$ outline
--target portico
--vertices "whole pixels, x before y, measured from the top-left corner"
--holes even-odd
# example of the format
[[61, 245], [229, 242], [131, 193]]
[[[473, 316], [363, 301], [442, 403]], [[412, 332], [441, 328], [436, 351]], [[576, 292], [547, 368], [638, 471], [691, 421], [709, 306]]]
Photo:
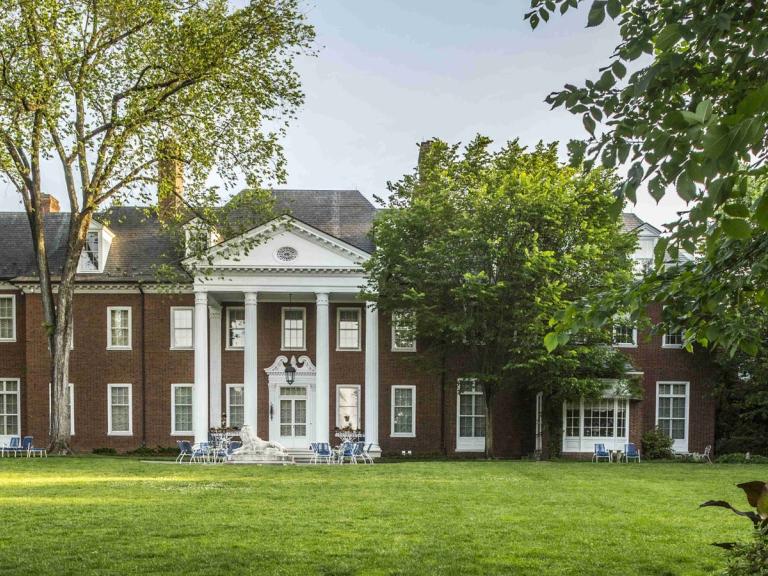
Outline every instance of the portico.
[[[194, 433], [196, 442], [207, 441], [209, 429], [222, 424], [222, 354], [222, 343], [228, 336], [222, 333], [222, 305], [242, 302], [244, 310], [242, 336], [243, 372], [243, 422], [255, 430], [269, 429], [270, 440], [279, 441], [289, 429], [305, 450], [311, 442], [329, 442], [329, 431], [336, 425], [328, 410], [333, 400], [330, 380], [331, 352], [331, 305], [361, 306], [360, 287], [365, 284], [361, 265], [368, 256], [365, 252], [298, 221], [285, 217], [267, 227], [249, 232], [249, 236], [262, 235], [256, 246], [235, 260], [226, 242], [211, 248], [212, 264], [207, 270], [195, 272]], [[314, 356], [299, 350], [284, 349], [267, 363], [259, 364], [258, 336], [269, 327], [259, 319], [259, 303], [299, 304], [314, 311]], [[361, 422], [366, 441], [378, 452], [379, 384], [378, 355], [378, 313], [373, 303], [365, 303], [364, 312], [359, 315], [359, 339], [365, 363], [363, 388], [364, 418]], [[280, 365], [294, 358], [298, 364], [297, 381], [291, 388]], [[266, 375], [269, 383], [270, 403], [259, 402], [260, 382]]]

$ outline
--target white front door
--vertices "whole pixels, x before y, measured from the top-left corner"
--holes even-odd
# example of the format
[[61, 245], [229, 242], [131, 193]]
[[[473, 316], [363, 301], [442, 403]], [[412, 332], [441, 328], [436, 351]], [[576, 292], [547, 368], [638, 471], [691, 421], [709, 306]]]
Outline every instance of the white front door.
[[278, 442], [288, 448], [308, 448], [310, 442], [307, 417], [308, 413], [308, 406], [307, 387], [301, 386], [280, 386], [278, 393], [278, 417], [279, 433]]
[[657, 382], [657, 427], [673, 439], [673, 450], [683, 452], [688, 452], [689, 404], [689, 382]]

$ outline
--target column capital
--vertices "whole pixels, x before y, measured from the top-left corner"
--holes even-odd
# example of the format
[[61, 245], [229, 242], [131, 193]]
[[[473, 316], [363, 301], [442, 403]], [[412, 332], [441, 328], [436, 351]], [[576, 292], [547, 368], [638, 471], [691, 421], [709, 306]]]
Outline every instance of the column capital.
[[219, 319], [221, 318], [222, 310], [221, 306], [217, 305], [210, 305], [208, 309], [209, 313], [209, 318], [212, 319]]
[[329, 302], [329, 294], [327, 293], [321, 292], [317, 292], [316, 295], [316, 304], [319, 306], [327, 306]]
[[195, 293], [195, 304], [198, 305], [207, 305], [208, 303], [208, 296], [207, 292], [197, 291]]
[[258, 296], [256, 292], [245, 292], [244, 295], [245, 304], [248, 305], [253, 305], [257, 304], [258, 300]]

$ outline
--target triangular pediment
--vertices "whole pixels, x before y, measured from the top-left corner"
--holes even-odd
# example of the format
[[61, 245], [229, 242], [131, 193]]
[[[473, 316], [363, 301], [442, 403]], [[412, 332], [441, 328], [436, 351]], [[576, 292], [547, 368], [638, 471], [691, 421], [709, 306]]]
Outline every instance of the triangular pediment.
[[236, 268], [289, 270], [316, 269], [359, 269], [369, 254], [343, 241], [289, 216], [284, 216], [253, 229], [236, 238], [228, 240], [211, 248], [208, 253], [209, 259], [206, 263], [214, 268]]

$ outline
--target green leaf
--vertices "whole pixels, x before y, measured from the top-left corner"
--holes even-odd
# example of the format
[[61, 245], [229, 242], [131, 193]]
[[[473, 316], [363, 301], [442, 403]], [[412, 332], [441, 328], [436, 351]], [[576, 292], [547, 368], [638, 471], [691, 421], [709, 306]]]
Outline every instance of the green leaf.
[[675, 45], [681, 37], [680, 25], [676, 23], [669, 24], [657, 35], [655, 43], [656, 48], [662, 51], [665, 51]]
[[592, 27], [600, 25], [604, 21], [605, 17], [605, 12], [607, 0], [594, 0], [589, 12], [588, 17], [588, 22], [587, 27]]
[[696, 115], [700, 123], [704, 124], [709, 120], [712, 114], [712, 105], [711, 101], [707, 100], [703, 100], [697, 105], [696, 110]]
[[768, 230], [768, 189], [767, 187], [757, 204], [754, 218], [758, 225], [765, 230]]
[[730, 216], [742, 218], [747, 218], [750, 216], [750, 212], [748, 208], [742, 204], [728, 204], [723, 207], [724, 212]]
[[724, 217], [721, 222], [722, 228], [729, 237], [740, 240], [744, 240], [750, 238], [751, 234], [751, 228], [747, 220], [740, 218], [734, 218]]
[[678, 178], [676, 184], [676, 189], [678, 196], [687, 202], [692, 201], [696, 196], [696, 186], [686, 172], [682, 172]]
[[607, 12], [610, 17], [614, 20], [621, 12], [621, 8], [622, 8], [620, 0], [608, 0], [607, 7]]
[[583, 119], [583, 123], [586, 130], [594, 137], [594, 133], [596, 126], [596, 124], [589, 114], [584, 114]]
[[649, 193], [652, 197], [657, 203], [661, 201], [665, 194], [665, 188], [663, 183], [660, 177], [656, 176], [649, 182], [648, 189]]
[[737, 108], [738, 113], [745, 116], [751, 116], [764, 111], [768, 110], [768, 83], [762, 86], [762, 87], [752, 91], [740, 102]]
[[623, 63], [617, 60], [612, 63], [611, 67], [613, 72], [617, 78], [623, 79], [626, 74], [626, 68]]
[[554, 332], [550, 332], [545, 335], [544, 340], [544, 345], [548, 352], [553, 352], [557, 348], [558, 344], [558, 335]]

